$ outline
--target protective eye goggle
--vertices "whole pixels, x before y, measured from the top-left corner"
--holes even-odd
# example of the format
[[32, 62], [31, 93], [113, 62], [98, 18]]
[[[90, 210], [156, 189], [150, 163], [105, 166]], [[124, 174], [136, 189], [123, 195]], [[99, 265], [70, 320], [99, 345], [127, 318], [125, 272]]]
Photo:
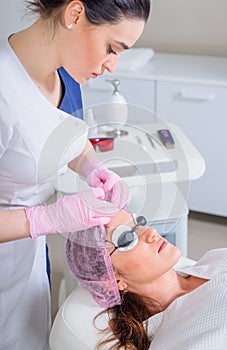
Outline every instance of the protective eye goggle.
[[97, 151], [97, 147], [99, 148], [100, 152], [106, 152], [112, 150], [113, 150], [114, 146], [114, 138], [109, 138], [109, 137], [107, 138], [91, 138], [89, 139], [95, 151], [96, 149]]
[[110, 241], [106, 240], [106, 242], [112, 244], [110, 245], [114, 246], [114, 250], [110, 253], [110, 257], [117, 249], [121, 251], [126, 251], [130, 250], [135, 247], [138, 241], [138, 236], [136, 233], [138, 226], [144, 226], [147, 224], [147, 220], [144, 216], [140, 216], [136, 217], [133, 214], [133, 219], [136, 225], [132, 228], [126, 225], [121, 225], [117, 227], [114, 231], [112, 235], [112, 241]]

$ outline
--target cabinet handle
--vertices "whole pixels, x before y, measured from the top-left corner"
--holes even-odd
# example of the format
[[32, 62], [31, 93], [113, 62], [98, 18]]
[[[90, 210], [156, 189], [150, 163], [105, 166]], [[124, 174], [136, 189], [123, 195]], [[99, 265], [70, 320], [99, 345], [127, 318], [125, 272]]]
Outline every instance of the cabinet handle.
[[180, 90], [179, 92], [179, 96], [183, 99], [187, 100], [204, 101], [210, 101], [215, 99], [215, 95], [214, 94], [210, 94], [206, 96], [201, 95], [197, 95], [191, 94], [183, 90]]

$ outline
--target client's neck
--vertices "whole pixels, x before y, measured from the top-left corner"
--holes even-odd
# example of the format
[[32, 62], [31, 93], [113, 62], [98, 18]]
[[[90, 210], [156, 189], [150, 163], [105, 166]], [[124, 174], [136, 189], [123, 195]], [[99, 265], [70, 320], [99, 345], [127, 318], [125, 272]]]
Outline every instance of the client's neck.
[[170, 270], [155, 280], [145, 284], [141, 284], [136, 286], [131, 286], [129, 290], [140, 295], [145, 301], [147, 304], [146, 300], [153, 299], [154, 303], [148, 302], [148, 306], [151, 310], [152, 314], [158, 313], [165, 310], [175, 299], [189, 292], [193, 289], [190, 280], [178, 275], [174, 270]]

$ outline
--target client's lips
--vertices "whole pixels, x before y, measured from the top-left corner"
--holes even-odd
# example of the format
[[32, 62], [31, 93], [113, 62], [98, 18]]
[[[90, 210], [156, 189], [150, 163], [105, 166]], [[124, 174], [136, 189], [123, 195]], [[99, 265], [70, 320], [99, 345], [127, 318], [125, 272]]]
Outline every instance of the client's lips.
[[98, 74], [97, 74], [93, 72], [91, 76], [92, 76], [93, 79], [97, 78]]
[[160, 239], [158, 246], [158, 253], [159, 253], [165, 248], [168, 243], [165, 239]]

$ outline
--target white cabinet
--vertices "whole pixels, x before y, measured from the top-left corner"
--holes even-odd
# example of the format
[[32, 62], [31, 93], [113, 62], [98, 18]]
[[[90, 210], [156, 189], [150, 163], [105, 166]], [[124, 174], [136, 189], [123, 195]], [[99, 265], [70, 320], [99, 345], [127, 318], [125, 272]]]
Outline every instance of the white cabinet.
[[193, 143], [206, 161], [206, 171], [202, 178], [191, 183], [189, 206], [191, 210], [227, 217], [227, 147], [226, 143], [227, 137], [227, 58], [185, 55], [155, 54], [154, 59], [148, 64], [136, 72], [117, 72], [112, 75], [108, 74], [89, 83], [84, 86], [85, 106], [100, 103], [107, 102], [112, 90], [110, 85], [104, 80], [117, 78], [121, 80], [120, 90], [132, 108], [128, 122], [148, 123], [156, 120], [160, 117], [167, 122], [170, 122], [179, 126]]
[[227, 137], [227, 87], [208, 86], [199, 84], [190, 84], [178, 82], [157, 82], [156, 104], [157, 108], [157, 114], [166, 121], [178, 125], [185, 133], [200, 152], [206, 161], [206, 170], [204, 175], [198, 180], [194, 181], [191, 185], [189, 199], [189, 208], [196, 211], [218, 215], [227, 216], [227, 147], [226, 143]]

